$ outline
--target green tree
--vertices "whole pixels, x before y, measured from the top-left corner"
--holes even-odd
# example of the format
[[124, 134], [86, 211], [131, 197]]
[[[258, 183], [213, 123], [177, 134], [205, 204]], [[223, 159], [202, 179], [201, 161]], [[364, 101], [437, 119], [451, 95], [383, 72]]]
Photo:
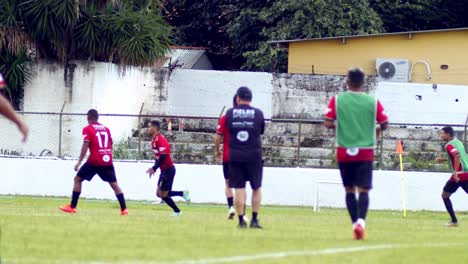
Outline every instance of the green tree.
[[[45, 58], [60, 61], [67, 66], [71, 60], [79, 59], [112, 62], [123, 66], [130, 65], [142, 66], [151, 65], [158, 59], [164, 56], [170, 44], [169, 36], [170, 30], [160, 14], [158, 1], [142, 0], [129, 1], [69, 0], [0, 0], [0, 50], [1, 60], [9, 88], [21, 89], [28, 80], [27, 68], [23, 63], [32, 58]], [[10, 73], [23, 73], [14, 78]]]
[[423, 30], [442, 29], [468, 26], [468, 0], [449, 1], [445, 0], [369, 0], [371, 6], [380, 16], [383, 22], [384, 26], [386, 32], [398, 32]]
[[[264, 71], [285, 71], [287, 61], [285, 52], [274, 48], [268, 41], [275, 40], [328, 37], [333, 36], [367, 34], [383, 32], [382, 23], [378, 15], [369, 5], [367, 1], [355, 0], [335, 0], [332, 5], [328, 0], [318, 0], [314, 1], [304, 0], [289, 1], [285, 0], [278, 0], [270, 7], [262, 9], [257, 15], [258, 21], [253, 23], [262, 25], [263, 29], [259, 33], [258, 41], [254, 45], [251, 50], [246, 50], [243, 54], [246, 60], [243, 68]], [[244, 32], [240, 31], [230, 36], [233, 39], [239, 38]]]
[[183, 45], [203, 46], [208, 47], [215, 66], [220, 69], [236, 69], [266, 71], [278, 70], [284, 71], [287, 58], [286, 54], [271, 47], [267, 42], [271, 40], [358, 34], [377, 33], [383, 30], [381, 20], [377, 14], [369, 5], [367, 1], [355, 0], [294, 0], [264, 0], [260, 1], [246, 0], [225, 0], [203, 1], [165, 0], [161, 2], [165, 8], [164, 15], [169, 24], [175, 27], [174, 34], [174, 39], [176, 43]]

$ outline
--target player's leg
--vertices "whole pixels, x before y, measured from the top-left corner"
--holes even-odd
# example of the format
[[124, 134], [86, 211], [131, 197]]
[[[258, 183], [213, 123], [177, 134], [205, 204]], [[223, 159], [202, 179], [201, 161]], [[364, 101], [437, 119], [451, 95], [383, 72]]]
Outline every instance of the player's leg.
[[121, 210], [121, 215], [127, 215], [128, 213], [124, 196], [123, 192], [118, 184], [115, 171], [114, 166], [107, 166], [103, 167], [98, 167], [97, 172], [98, 176], [104, 181], [109, 183], [110, 186], [113, 190], [119, 203]]
[[447, 223], [448, 228], [449, 227], [453, 227], [458, 226], [458, 221], [456, 217], [450, 197], [452, 193], [455, 193], [460, 186], [458, 183], [452, 180], [448, 180], [446, 184], [443, 189], [442, 195], [441, 196], [447, 211], [449, 214], [451, 218], [451, 222]]
[[357, 200], [358, 208], [358, 220], [360, 219], [365, 220], [367, 215], [369, 204], [369, 192], [372, 187], [372, 183], [373, 163], [372, 161], [368, 161], [364, 162], [356, 162], [357, 177], [355, 185], [358, 187], [358, 202]]
[[262, 196], [262, 192], [261, 188], [262, 184], [263, 168], [262, 161], [257, 163], [253, 163], [248, 165], [248, 178], [250, 182], [252, 189], [252, 219], [250, 223], [250, 228], [262, 228], [258, 221], [258, 215], [261, 204]]
[[174, 212], [174, 215], [178, 215], [182, 212], [181, 211], [171, 197], [170, 195], [169, 197], [169, 192], [171, 191], [175, 174], [175, 170], [171, 170], [167, 169], [167, 170], [162, 171], [158, 182], [157, 192], [156, 192], [158, 197], [162, 199]]
[[356, 176], [355, 180], [355, 184], [358, 188], [357, 213], [357, 218], [354, 234], [355, 232], [356, 239], [364, 239], [364, 232], [366, 224], [366, 218], [368, 210], [369, 204], [369, 192], [372, 187], [372, 183], [373, 161], [366, 161], [364, 162], [358, 162], [354, 163]]
[[[171, 190], [168, 192], [168, 196], [173, 197], [174, 197], [178, 196], [184, 198], [187, 204], [190, 204], [190, 197], [189, 192], [188, 190], [182, 191], [175, 191]], [[175, 177], [176, 171], [175, 166], [173, 166], [167, 169], [169, 171], [166, 173], [174, 174], [174, 178]]]
[[232, 190], [229, 186], [229, 164], [226, 162], [224, 162], [223, 165], [223, 173], [225, 181], [225, 191], [229, 213], [228, 219], [232, 220], [234, 218], [235, 214], [233, 191]]
[[339, 162], [338, 164], [344, 188], [346, 193], [345, 196], [346, 206], [350, 217], [353, 224], [355, 224], [357, 220], [358, 211], [356, 195], [356, 189], [354, 185], [353, 178], [352, 164], [350, 163]]
[[60, 211], [61, 210], [68, 213], [76, 213], [76, 209], [81, 191], [82, 187], [82, 183], [84, 180], [91, 181], [94, 176], [97, 172], [95, 167], [90, 165], [86, 162], [80, 169], [77, 174], [74, 178], [74, 182], [71, 201], [70, 204], [60, 207]]
[[246, 196], [245, 184], [246, 184], [244, 165], [245, 163], [233, 162], [229, 164], [230, 176], [229, 187], [235, 189], [234, 202], [235, 207], [239, 218], [239, 223], [238, 227], [246, 229], [247, 225], [244, 219], [245, 212]]
[[126, 203], [123, 191], [121, 189], [117, 181], [113, 182], [109, 182], [109, 183], [115, 194], [120, 206], [121, 211], [121, 215], [127, 215], [128, 213], [126, 205]]

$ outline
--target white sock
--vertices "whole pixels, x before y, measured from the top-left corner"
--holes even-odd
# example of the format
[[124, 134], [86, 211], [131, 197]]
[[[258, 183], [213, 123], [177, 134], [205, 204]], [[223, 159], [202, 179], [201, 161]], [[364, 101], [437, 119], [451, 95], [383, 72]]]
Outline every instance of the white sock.
[[359, 218], [356, 223], [361, 225], [362, 228], [365, 229], [366, 223], [364, 219], [360, 218]]

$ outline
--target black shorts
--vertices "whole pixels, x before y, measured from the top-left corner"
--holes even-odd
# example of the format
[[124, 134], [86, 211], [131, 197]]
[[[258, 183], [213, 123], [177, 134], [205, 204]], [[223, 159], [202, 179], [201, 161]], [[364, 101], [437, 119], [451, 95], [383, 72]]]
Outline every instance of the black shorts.
[[451, 194], [456, 192], [459, 187], [461, 187], [467, 194], [468, 192], [468, 181], [456, 182], [452, 180], [448, 180], [443, 189], [444, 192], [451, 193]]
[[223, 162], [223, 169], [224, 179], [227, 180], [229, 179], [230, 172], [229, 169], [229, 163], [227, 162]]
[[176, 172], [175, 166], [172, 166], [167, 169], [163, 171], [161, 171], [158, 182], [158, 188], [162, 191], [171, 191], [175, 176]]
[[93, 177], [97, 174], [103, 181], [107, 182], [112, 183], [117, 181], [114, 167], [113, 165], [109, 166], [97, 166], [91, 165], [86, 162], [79, 170], [77, 174], [79, 177], [85, 179], [83, 180], [91, 181]]
[[356, 186], [361, 188], [370, 189], [372, 188], [373, 161], [361, 161], [357, 162], [339, 162], [338, 164], [342, 180], [345, 187], [352, 187]]
[[229, 173], [230, 171], [229, 186], [231, 188], [245, 188], [247, 180], [249, 181], [252, 189], [255, 190], [262, 186], [263, 166], [263, 162], [233, 162], [229, 163]]

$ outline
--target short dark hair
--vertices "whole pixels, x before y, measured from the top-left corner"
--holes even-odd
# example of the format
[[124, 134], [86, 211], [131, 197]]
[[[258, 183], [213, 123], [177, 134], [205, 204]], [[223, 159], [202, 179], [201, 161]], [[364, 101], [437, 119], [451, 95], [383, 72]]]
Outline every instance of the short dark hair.
[[90, 109], [87, 113], [87, 118], [91, 120], [96, 121], [99, 119], [99, 115], [97, 110], [93, 109]]
[[236, 107], [238, 105], [237, 102], [237, 95], [234, 95], [233, 100], [233, 107]]
[[151, 126], [153, 126], [157, 128], [159, 131], [161, 126], [161, 125], [159, 121], [155, 120], [151, 120], [150, 122]]
[[348, 81], [351, 86], [356, 87], [360, 87], [364, 83], [365, 75], [363, 71], [359, 68], [358, 67], [354, 67], [354, 68], [349, 69], [347, 76]]
[[236, 95], [237, 96], [242, 100], [250, 102], [250, 100], [251, 102], [253, 97], [252, 92], [248, 87], [242, 86], [237, 90]]
[[452, 127], [450, 126], [446, 126], [442, 128], [442, 131], [448, 134], [452, 137], [454, 137], [454, 131]]

